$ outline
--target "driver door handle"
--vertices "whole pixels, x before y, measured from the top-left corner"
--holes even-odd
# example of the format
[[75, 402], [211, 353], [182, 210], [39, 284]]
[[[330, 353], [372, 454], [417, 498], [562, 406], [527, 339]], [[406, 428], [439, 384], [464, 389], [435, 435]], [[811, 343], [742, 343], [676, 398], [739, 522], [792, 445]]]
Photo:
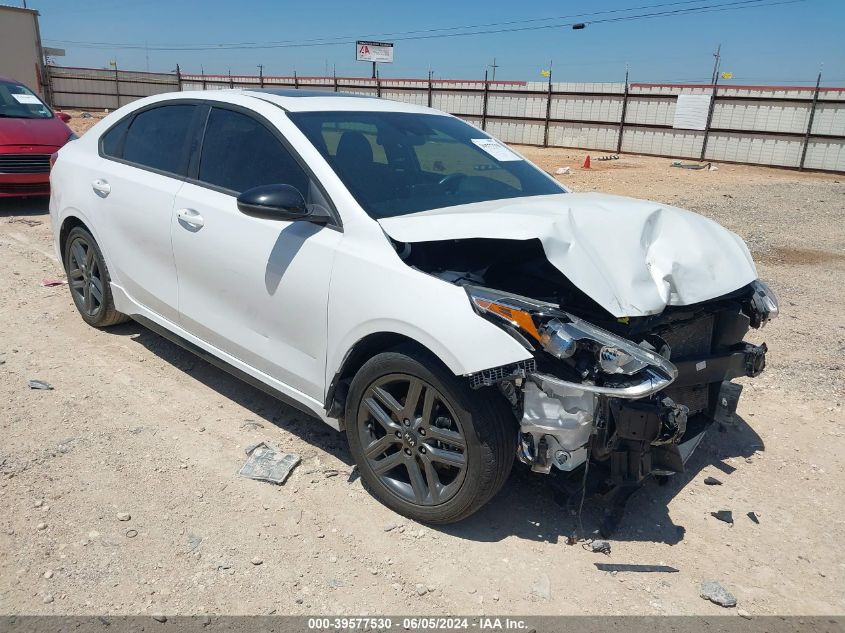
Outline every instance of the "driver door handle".
[[193, 209], [183, 208], [176, 211], [177, 218], [181, 223], [189, 225], [192, 228], [200, 228], [204, 225], [204, 221], [201, 215]]
[[99, 196], [104, 198], [108, 196], [111, 190], [109, 183], [103, 179], [96, 179], [91, 183], [93, 191]]

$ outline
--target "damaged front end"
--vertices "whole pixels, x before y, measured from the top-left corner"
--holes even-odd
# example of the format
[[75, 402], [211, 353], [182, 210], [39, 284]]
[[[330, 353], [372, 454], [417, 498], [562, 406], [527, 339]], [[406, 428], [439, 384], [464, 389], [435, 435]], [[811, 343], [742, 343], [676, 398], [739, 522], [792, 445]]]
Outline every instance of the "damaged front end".
[[741, 387], [730, 382], [732, 378], [758, 376], [765, 367], [766, 348], [742, 341], [749, 327], [760, 327], [778, 313], [777, 298], [763, 282], [756, 281], [732, 293], [697, 305], [667, 307], [661, 314], [643, 317], [607, 319], [599, 327], [550, 303], [473, 285], [464, 286], [477, 313], [497, 323], [533, 353], [531, 360], [469, 376], [472, 386], [496, 384], [509, 400], [520, 420], [518, 457], [536, 472], [573, 471], [589, 461], [604, 466], [608, 485], [634, 486], [651, 474], [664, 475], [683, 471], [684, 463], [700, 441], [706, 428], [718, 417], [735, 412]]

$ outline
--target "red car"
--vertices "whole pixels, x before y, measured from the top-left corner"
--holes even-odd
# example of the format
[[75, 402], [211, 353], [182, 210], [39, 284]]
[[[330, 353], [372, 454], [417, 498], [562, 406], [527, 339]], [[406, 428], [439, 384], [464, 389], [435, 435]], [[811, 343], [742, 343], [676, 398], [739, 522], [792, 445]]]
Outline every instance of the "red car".
[[66, 123], [71, 118], [67, 114], [53, 111], [36, 94], [20, 83], [0, 76], [0, 198], [7, 197], [49, 195], [50, 191], [49, 182], [50, 156], [68, 142], [76, 137]]

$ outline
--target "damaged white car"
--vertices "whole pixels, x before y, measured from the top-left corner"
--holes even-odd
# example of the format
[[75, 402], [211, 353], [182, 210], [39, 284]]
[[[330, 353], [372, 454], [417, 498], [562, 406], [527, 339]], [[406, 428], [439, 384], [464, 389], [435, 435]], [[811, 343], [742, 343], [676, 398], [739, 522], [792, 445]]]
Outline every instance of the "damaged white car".
[[303, 91], [243, 90], [158, 95], [119, 109], [59, 152], [51, 174], [51, 210], [57, 250], [66, 267], [71, 294], [82, 317], [93, 326], [110, 326], [131, 317], [347, 433], [351, 452], [371, 492], [392, 509], [421, 522], [444, 523], [463, 519], [487, 502], [504, 484], [516, 457], [540, 474], [582, 473], [588, 465], [622, 499], [649, 475], [678, 472], [719, 411], [733, 412], [739, 393], [729, 380], [761, 373], [767, 348], [742, 342], [749, 327], [759, 328], [778, 313], [777, 297], [758, 277], [748, 250], [739, 237], [700, 215], [660, 204], [607, 195], [571, 193], [513, 150], [459, 119], [431, 109], [379, 99]]

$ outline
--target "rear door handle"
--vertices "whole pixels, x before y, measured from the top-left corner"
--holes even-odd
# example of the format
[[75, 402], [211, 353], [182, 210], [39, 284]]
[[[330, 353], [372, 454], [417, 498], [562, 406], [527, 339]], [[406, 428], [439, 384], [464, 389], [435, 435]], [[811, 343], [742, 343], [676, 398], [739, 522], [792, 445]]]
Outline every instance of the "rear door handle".
[[201, 215], [193, 209], [183, 208], [176, 211], [178, 221], [183, 225], [189, 225], [185, 228], [191, 228], [198, 229], [204, 226], [204, 221]]
[[97, 179], [92, 182], [92, 187], [95, 193], [99, 196], [104, 198], [108, 196], [111, 190], [109, 183], [103, 179]]

